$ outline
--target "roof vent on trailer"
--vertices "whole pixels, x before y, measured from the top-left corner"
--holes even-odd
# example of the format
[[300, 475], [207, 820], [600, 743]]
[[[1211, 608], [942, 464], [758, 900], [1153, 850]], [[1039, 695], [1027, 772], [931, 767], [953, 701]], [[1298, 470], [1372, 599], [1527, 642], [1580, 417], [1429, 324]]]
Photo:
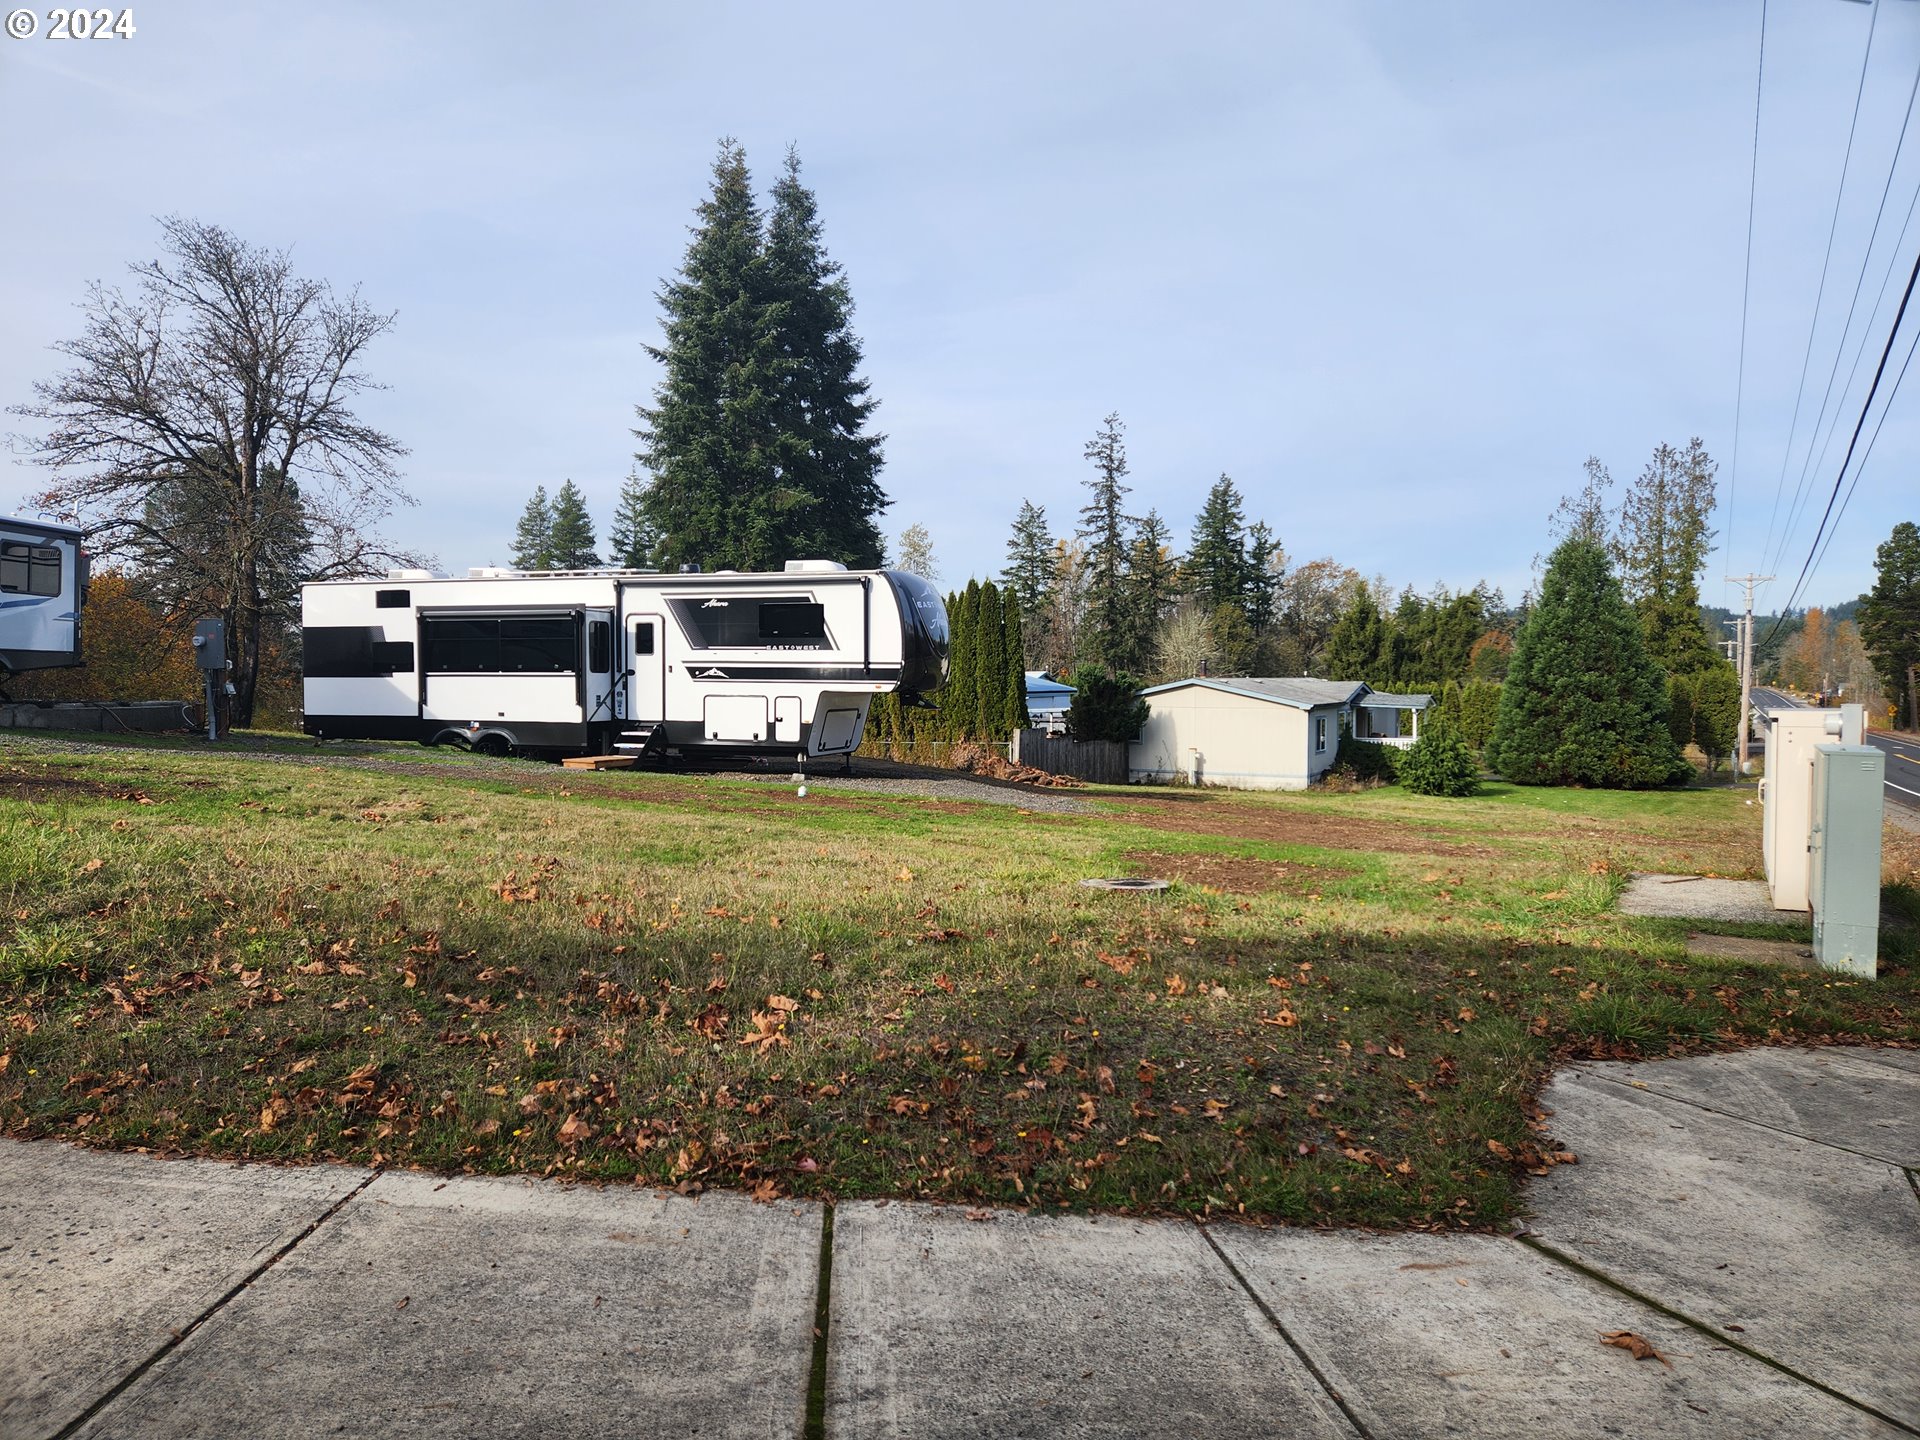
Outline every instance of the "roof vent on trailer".
[[388, 570], [386, 578], [393, 581], [421, 581], [451, 578], [444, 573], [420, 568], [396, 568]]
[[785, 562], [784, 573], [827, 573], [844, 572], [848, 569], [843, 563], [820, 559], [796, 559]]
[[492, 566], [475, 566], [468, 569], [468, 578], [510, 578], [518, 576], [523, 573], [510, 567]]

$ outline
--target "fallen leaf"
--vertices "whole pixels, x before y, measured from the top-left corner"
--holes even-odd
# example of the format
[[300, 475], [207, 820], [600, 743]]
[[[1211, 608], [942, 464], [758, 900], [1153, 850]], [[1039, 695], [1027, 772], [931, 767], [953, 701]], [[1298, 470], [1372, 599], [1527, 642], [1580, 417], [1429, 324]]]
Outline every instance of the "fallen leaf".
[[1671, 1362], [1648, 1341], [1637, 1333], [1625, 1330], [1601, 1332], [1602, 1344], [1628, 1350], [1636, 1360], [1655, 1360], [1669, 1369], [1673, 1368]]

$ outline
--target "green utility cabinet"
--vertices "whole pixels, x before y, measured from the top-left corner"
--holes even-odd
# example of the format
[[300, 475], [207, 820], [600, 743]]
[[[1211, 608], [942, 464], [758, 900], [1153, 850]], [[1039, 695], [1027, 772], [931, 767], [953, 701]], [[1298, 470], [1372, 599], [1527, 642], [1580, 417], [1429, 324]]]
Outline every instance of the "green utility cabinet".
[[1885, 756], [1877, 747], [1822, 744], [1814, 749], [1810, 892], [1814, 921], [1813, 944], [1815, 957], [1824, 968], [1873, 979], [1877, 973]]

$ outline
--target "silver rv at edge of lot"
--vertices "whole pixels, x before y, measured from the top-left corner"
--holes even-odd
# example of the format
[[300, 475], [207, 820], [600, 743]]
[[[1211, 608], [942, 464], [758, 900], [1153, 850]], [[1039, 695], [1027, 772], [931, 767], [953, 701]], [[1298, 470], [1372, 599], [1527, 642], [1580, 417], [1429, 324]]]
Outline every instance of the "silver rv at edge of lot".
[[918, 576], [890, 571], [849, 571], [835, 562], [800, 559], [778, 573], [662, 573], [626, 570], [527, 572], [483, 567], [459, 579], [418, 570], [392, 571], [385, 579], [318, 582], [303, 586], [304, 729], [316, 737], [397, 739], [459, 744], [494, 754], [757, 752], [848, 756], [859, 743], [873, 696], [896, 691], [908, 699], [929, 695], [945, 681], [948, 619], [938, 591]]
[[29, 670], [80, 666], [82, 662], [80, 624], [88, 577], [83, 532], [72, 527], [18, 518], [0, 518], [0, 688], [10, 675]]

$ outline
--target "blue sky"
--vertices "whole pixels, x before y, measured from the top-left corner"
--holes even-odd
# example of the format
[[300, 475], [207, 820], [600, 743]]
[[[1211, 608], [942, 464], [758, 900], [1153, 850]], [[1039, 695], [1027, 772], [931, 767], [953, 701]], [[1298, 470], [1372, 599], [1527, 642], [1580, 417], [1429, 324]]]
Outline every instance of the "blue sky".
[[[83, 287], [156, 252], [156, 214], [216, 221], [399, 315], [369, 366], [389, 387], [362, 408], [410, 447], [406, 478], [420, 505], [395, 513], [387, 532], [455, 567], [504, 560], [514, 520], [533, 484], [578, 481], [603, 524], [631, 460], [633, 407], [655, 384], [656, 286], [677, 265], [719, 135], [738, 136], [763, 183], [793, 141], [853, 288], [887, 450], [888, 532], [925, 523], [948, 581], [999, 570], [1012, 514], [1030, 496], [1063, 528], [1081, 502], [1082, 444], [1109, 409], [1127, 421], [1137, 510], [1156, 506], [1183, 539], [1210, 481], [1229, 472], [1297, 560], [1327, 555], [1397, 583], [1526, 586], [1548, 513], [1593, 452], [1624, 482], [1659, 441], [1698, 435], [1731, 470], [1759, 3], [1319, 4], [967, 6], [138, 5], [130, 41], [1, 40], [0, 402], [15, 404], [57, 363], [46, 347], [76, 332]], [[1783, 460], [1871, 8], [1841, 0], [1772, 0], [1738, 483], [1706, 598], [1728, 599], [1727, 571], [1799, 566], [1813, 529], [1803, 521], [1777, 561], [1763, 541], [1779, 475], [1791, 497], [1802, 459]], [[1920, 55], [1920, 6], [1883, 3], [1801, 431], [1818, 405]], [[1847, 599], [1870, 583], [1872, 548], [1900, 518], [1920, 518], [1915, 394], [1904, 390], [1807, 598]], [[1896, 249], [1896, 275], [1838, 437], [1814, 477], [1823, 501], [1920, 232], [1893, 239], [1920, 177], [1919, 134], [1900, 164], [1864, 292], [1870, 302]], [[0, 509], [20, 509], [40, 477], [11, 456], [0, 467]]]

